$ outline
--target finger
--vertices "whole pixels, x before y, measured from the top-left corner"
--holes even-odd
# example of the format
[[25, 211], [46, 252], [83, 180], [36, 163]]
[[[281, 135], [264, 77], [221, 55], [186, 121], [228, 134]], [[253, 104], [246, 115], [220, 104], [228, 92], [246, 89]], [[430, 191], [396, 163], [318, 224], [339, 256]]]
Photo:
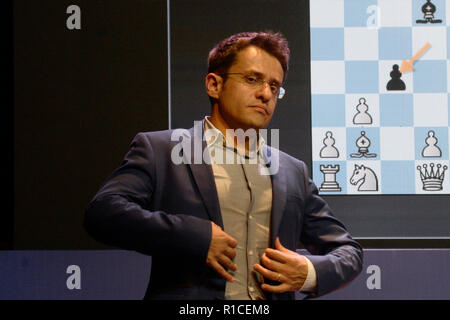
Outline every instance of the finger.
[[265, 252], [266, 253], [268, 257], [281, 263], [286, 263], [288, 260], [288, 258], [285, 253], [279, 250], [275, 250], [270, 248], [267, 248]]
[[233, 282], [235, 281], [234, 277], [229, 273], [216, 261], [214, 261], [211, 265], [212, 268], [220, 275], [228, 281]]
[[225, 255], [220, 255], [218, 259], [219, 262], [222, 266], [227, 268], [228, 269], [235, 271], [237, 270], [237, 265], [233, 263], [231, 259]]
[[279, 273], [277, 272], [275, 272], [265, 268], [259, 264], [256, 264], [252, 267], [254, 267], [254, 270], [258, 272], [262, 275], [267, 279], [274, 281], [278, 281], [278, 277]]
[[225, 248], [224, 254], [229, 257], [229, 258], [233, 260], [235, 258], [236, 254], [236, 250], [235, 250], [231, 248], [227, 248], [226, 250]]
[[227, 241], [227, 244], [233, 248], [235, 248], [236, 247], [238, 243], [237, 240], [230, 236], [229, 237]]
[[290, 286], [284, 283], [281, 283], [283, 284], [273, 286], [275, 285], [262, 284], [261, 287], [264, 291], [266, 291], [274, 293], [281, 293], [285, 292], [290, 291]]
[[261, 261], [264, 266], [271, 270], [276, 272], [280, 272], [283, 266], [281, 263], [268, 257], [266, 253], [264, 253], [261, 258]]
[[276, 236], [275, 244], [275, 248], [278, 250], [286, 252], [286, 251], [290, 251], [290, 250], [284, 247], [281, 243], [278, 236], [277, 238]]

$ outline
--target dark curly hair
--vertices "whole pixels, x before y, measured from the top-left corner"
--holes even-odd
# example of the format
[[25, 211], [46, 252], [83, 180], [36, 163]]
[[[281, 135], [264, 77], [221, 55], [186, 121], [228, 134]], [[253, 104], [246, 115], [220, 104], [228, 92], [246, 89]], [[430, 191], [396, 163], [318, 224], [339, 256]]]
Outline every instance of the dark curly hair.
[[284, 72], [284, 80], [287, 75], [290, 52], [286, 38], [280, 33], [275, 33], [271, 31], [265, 32], [244, 32], [233, 35], [223, 40], [214, 47], [210, 52], [208, 58], [208, 73], [226, 73], [235, 60], [237, 53], [250, 46], [255, 46], [264, 50], [275, 57], [280, 63]]

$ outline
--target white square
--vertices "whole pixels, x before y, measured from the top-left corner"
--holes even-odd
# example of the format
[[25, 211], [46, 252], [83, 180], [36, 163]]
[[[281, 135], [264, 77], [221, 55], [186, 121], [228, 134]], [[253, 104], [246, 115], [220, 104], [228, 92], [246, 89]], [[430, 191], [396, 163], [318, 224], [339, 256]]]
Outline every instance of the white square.
[[[313, 161], [346, 161], [346, 127], [313, 127], [312, 130], [312, 143]], [[329, 146], [326, 150], [325, 148], [328, 147], [324, 144], [329, 142], [323, 141], [327, 138], [334, 139], [334, 145]], [[336, 153], [333, 153], [334, 148]]]
[[344, 28], [344, 40], [345, 60], [378, 60], [378, 30], [366, 28], [353, 27], [351, 28]]
[[[364, 160], [359, 161], [347, 161], [347, 194], [367, 195], [368, 194], [382, 194], [381, 185], [381, 168], [380, 161], [376, 160], [372, 161]], [[362, 175], [366, 175], [363, 179], [359, 180]]]
[[450, 0], [446, 0], [446, 21], [447, 21], [446, 25], [449, 26], [450, 26]]
[[380, 160], [401, 160], [406, 161], [415, 159], [415, 152], [414, 127], [380, 127]]
[[448, 126], [448, 101], [447, 94], [434, 93], [424, 94], [413, 94], [414, 116], [414, 126], [432, 127], [443, 126]]
[[411, 56], [404, 59], [410, 59], [423, 47], [429, 42], [431, 46], [426, 50], [424, 54], [419, 57], [420, 60], [447, 60], [447, 46], [446, 27], [412, 27], [412, 49]]
[[344, 27], [344, 0], [312, 0], [309, 2], [310, 6], [310, 27]]
[[391, 90], [387, 90], [387, 86], [388, 82], [392, 79], [390, 74], [393, 70], [393, 67], [395, 64], [401, 67], [401, 61], [389, 60], [379, 60], [379, 92], [382, 93], [396, 94], [411, 93], [413, 92], [413, 72], [409, 72], [402, 74], [400, 79], [404, 82], [406, 87], [405, 90], [398, 90], [393, 91]]
[[[416, 170], [415, 171], [415, 189], [417, 194], [427, 194], [431, 195], [436, 194], [450, 194], [450, 182], [449, 167], [450, 169], [449, 161], [444, 161], [440, 160], [434, 161], [419, 161], [415, 161]], [[444, 176], [442, 182], [442, 190], [437, 190], [439, 187], [439, 180], [438, 176], [442, 178], [441, 175], [444, 170]], [[426, 177], [427, 173], [435, 178], [434, 181], [430, 181], [430, 179]], [[439, 164], [440, 168], [437, 168]]]
[[322, 94], [345, 93], [345, 65], [344, 61], [311, 61], [311, 88], [312, 94]]
[[[347, 127], [378, 127], [380, 122], [379, 121], [380, 117], [379, 108], [379, 94], [346, 94], [345, 98], [346, 124]], [[360, 104], [365, 105], [361, 107]], [[363, 110], [367, 108], [367, 111]]]
[[399, 27], [412, 26], [412, 5], [411, 0], [378, 0], [380, 27]]

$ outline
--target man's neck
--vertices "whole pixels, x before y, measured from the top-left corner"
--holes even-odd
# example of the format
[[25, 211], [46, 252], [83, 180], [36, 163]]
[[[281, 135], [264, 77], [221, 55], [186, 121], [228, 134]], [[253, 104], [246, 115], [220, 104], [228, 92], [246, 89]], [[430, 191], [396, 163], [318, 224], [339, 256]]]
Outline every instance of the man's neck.
[[[231, 136], [227, 136], [227, 130], [233, 130], [233, 131], [241, 129], [245, 133], [249, 128], [243, 129], [245, 128], [235, 128], [231, 127], [225, 122], [223, 118], [219, 116], [215, 116], [215, 112], [212, 115], [206, 118], [214, 125], [214, 127], [222, 133], [228, 143], [233, 143], [234, 148], [240, 149], [238, 145], [239, 141], [242, 145], [242, 139], [238, 139], [236, 135]], [[244, 149], [246, 154], [248, 154], [251, 146], [252, 141], [249, 137], [245, 136], [245, 147]], [[256, 133], [256, 141], [253, 141], [253, 148], [257, 149], [257, 145], [259, 141], [259, 133], [258, 129], [254, 129]]]

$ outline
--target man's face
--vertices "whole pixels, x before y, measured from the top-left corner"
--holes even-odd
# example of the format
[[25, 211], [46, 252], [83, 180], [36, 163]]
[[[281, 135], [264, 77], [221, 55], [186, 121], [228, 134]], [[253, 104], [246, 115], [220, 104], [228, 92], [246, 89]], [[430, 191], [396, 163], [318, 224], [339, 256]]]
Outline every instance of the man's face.
[[[256, 46], [251, 46], [242, 50], [238, 53], [234, 62], [227, 72], [228, 74], [226, 80], [220, 88], [218, 92], [217, 107], [213, 109], [213, 116], [219, 116], [226, 128], [238, 129], [239, 128], [246, 130], [250, 128], [259, 129], [267, 127], [272, 117], [277, 101], [277, 95], [272, 92], [269, 83], [275, 83], [282, 84], [284, 74], [280, 62], [273, 56]], [[258, 78], [266, 80], [264, 84], [253, 86], [248, 84], [242, 76], [232, 73], [237, 73], [255, 76]]]

